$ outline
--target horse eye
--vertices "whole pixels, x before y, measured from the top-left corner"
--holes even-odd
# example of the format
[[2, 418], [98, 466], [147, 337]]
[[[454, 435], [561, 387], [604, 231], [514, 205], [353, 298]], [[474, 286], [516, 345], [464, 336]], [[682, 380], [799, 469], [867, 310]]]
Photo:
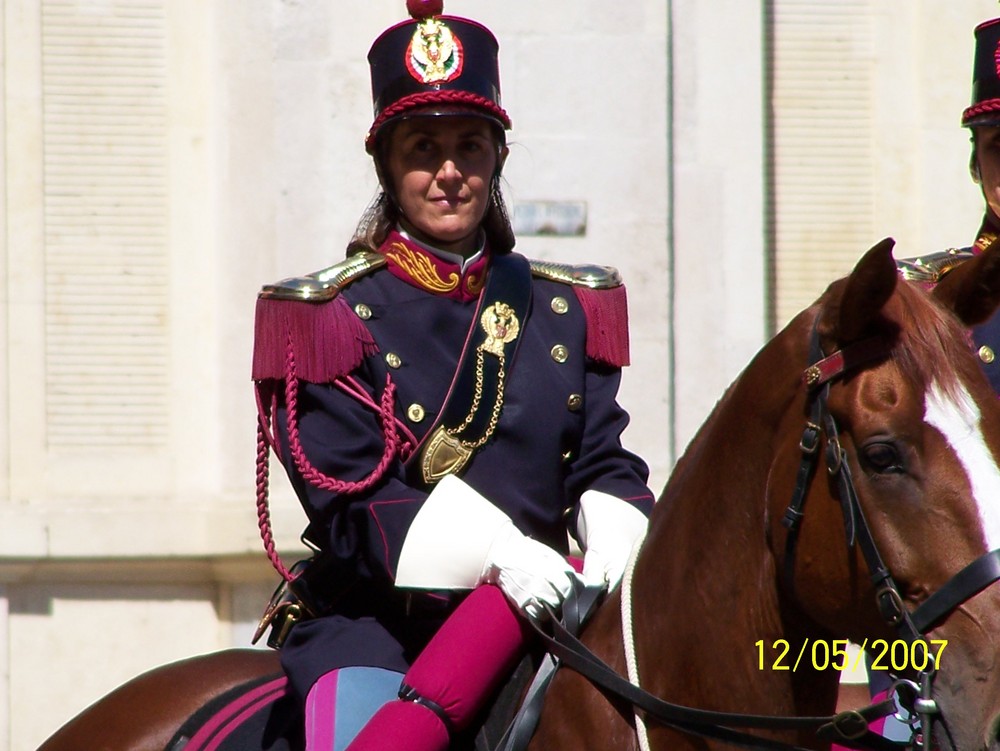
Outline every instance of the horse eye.
[[863, 447], [862, 454], [864, 462], [872, 471], [883, 474], [900, 473], [905, 471], [902, 458], [894, 445], [883, 442], [869, 444]]

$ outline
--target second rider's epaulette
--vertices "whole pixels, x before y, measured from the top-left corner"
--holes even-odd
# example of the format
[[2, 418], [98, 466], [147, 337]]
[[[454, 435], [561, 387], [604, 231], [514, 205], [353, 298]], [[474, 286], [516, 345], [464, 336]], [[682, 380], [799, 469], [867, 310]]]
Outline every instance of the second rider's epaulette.
[[583, 310], [587, 322], [586, 355], [594, 360], [616, 367], [623, 367], [629, 364], [629, 339], [626, 291], [618, 270], [612, 267], [593, 265], [575, 265], [533, 260], [529, 263], [534, 276], [570, 285]]
[[350, 373], [368, 356], [378, 351], [374, 340], [361, 319], [339, 293], [348, 284], [385, 264], [385, 257], [377, 253], [360, 253], [322, 271], [264, 286], [258, 296], [256, 309], [252, 377], [254, 381], [298, 379], [314, 383], [329, 383]]
[[914, 258], [897, 260], [897, 268], [903, 279], [932, 286], [940, 281], [950, 270], [975, 256], [971, 248], [953, 248]]
[[258, 294], [261, 299], [294, 300], [316, 302], [323, 302], [334, 298], [344, 286], [375, 269], [385, 265], [386, 257], [379, 253], [369, 251], [350, 256], [345, 260], [323, 270], [300, 277], [287, 278], [274, 284], [265, 285]]

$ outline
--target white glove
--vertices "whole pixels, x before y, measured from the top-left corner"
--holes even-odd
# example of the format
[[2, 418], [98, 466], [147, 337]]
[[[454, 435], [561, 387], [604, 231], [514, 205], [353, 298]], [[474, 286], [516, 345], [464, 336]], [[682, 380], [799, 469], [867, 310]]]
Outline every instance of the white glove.
[[606, 582], [609, 589], [613, 589], [621, 581], [633, 547], [644, 538], [648, 523], [646, 516], [635, 507], [618, 498], [599, 491], [589, 490], [582, 493], [577, 520], [578, 539], [585, 550], [583, 577], [588, 584], [602, 585]]
[[508, 516], [459, 478], [449, 475], [442, 479], [427, 498], [411, 525], [401, 551], [396, 574], [396, 586], [426, 589], [469, 589], [486, 582], [496, 584], [515, 605], [531, 617], [538, 618], [545, 614], [545, 604], [556, 610], [571, 590], [575, 572], [562, 556], [550, 547], [526, 536], [518, 530]]
[[481, 581], [496, 584], [515, 605], [533, 619], [540, 620], [546, 615], [545, 605], [556, 612], [571, 590], [576, 574], [565, 558], [548, 546], [524, 535], [508, 520], [508, 524], [498, 530], [491, 544], [486, 558]]

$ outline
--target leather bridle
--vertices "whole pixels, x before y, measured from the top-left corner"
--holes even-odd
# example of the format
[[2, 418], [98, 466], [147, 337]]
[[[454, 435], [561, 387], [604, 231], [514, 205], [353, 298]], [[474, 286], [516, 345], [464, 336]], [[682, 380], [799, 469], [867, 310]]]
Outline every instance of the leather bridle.
[[[793, 496], [782, 521], [787, 528], [785, 582], [790, 585], [799, 526], [809, 485], [819, 462], [819, 448], [825, 435], [827, 470], [837, 484], [848, 547], [860, 546], [874, 586], [879, 614], [907, 644], [922, 639], [925, 632], [973, 596], [1000, 578], [1000, 549], [989, 551], [965, 567], [913, 611], [906, 610], [901, 593], [878, 551], [858, 497], [837, 426], [827, 404], [831, 382], [854, 369], [889, 356], [892, 347], [880, 337], [867, 339], [824, 356], [815, 327], [811, 339], [810, 365], [803, 374], [809, 416], [800, 444], [802, 454]], [[772, 751], [805, 751], [798, 747], [756, 736], [733, 728], [781, 730], [813, 729], [818, 736], [854, 748], [875, 751], [900, 751], [912, 746], [882, 737], [869, 729], [870, 722], [895, 712], [894, 694], [920, 721], [922, 749], [931, 751], [932, 726], [941, 712], [932, 696], [933, 668], [919, 672], [917, 681], [899, 680], [886, 700], [858, 709], [820, 717], [792, 717], [716, 712], [670, 703], [652, 695], [619, 675], [576, 638], [575, 630], [552, 614], [547, 623], [532, 623], [555, 662], [581, 673], [607, 694], [642, 711], [647, 719], [688, 733], [742, 747]], [[524, 747], [537, 721], [544, 688], [530, 691], [501, 748], [508, 751]], [[588, 602], [582, 609], [589, 610], [598, 600], [589, 588], [568, 599], [563, 611], [573, 610], [572, 622], [581, 623], [579, 599]], [[551, 679], [554, 665], [549, 666], [543, 685]]]
[[[859, 546], [868, 568], [881, 617], [907, 644], [922, 639], [925, 633], [966, 601], [1000, 578], [1000, 548], [987, 552], [955, 574], [939, 589], [911, 612], [905, 609], [899, 589], [880, 555], [861, 507], [845, 451], [840, 442], [838, 429], [827, 403], [831, 382], [857, 367], [888, 356], [890, 348], [879, 336], [864, 340], [824, 357], [819, 342], [818, 332], [814, 327], [810, 343], [812, 364], [803, 372], [803, 381], [807, 391], [809, 418], [800, 443], [802, 454], [793, 497], [782, 520], [788, 531], [786, 543], [785, 572], [786, 585], [791, 586], [795, 543], [809, 481], [817, 466], [821, 433], [826, 434], [826, 469], [837, 484], [848, 547]], [[918, 681], [910, 692], [916, 696], [910, 709], [920, 718], [923, 749], [931, 749], [932, 725], [940, 711], [930, 692], [935, 670], [931, 668], [918, 672]]]

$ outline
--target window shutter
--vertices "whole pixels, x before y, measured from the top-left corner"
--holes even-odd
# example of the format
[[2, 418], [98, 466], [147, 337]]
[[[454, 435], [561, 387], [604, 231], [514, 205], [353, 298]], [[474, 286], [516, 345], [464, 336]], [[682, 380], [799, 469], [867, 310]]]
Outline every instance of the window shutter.
[[49, 449], [132, 451], [166, 446], [168, 436], [168, 303], [165, 11], [162, 0], [113, 0], [85, 3], [47, 0], [41, 5], [42, 95], [45, 387], [46, 438]]
[[872, 242], [874, 174], [872, 136], [872, 72], [874, 62], [871, 0], [845, 0], [835, 3], [819, 3], [803, 0], [774, 0], [773, 8], [772, 91], [773, 121], [773, 165], [775, 324], [779, 329], [801, 309], [812, 303], [832, 280], [848, 273]]

